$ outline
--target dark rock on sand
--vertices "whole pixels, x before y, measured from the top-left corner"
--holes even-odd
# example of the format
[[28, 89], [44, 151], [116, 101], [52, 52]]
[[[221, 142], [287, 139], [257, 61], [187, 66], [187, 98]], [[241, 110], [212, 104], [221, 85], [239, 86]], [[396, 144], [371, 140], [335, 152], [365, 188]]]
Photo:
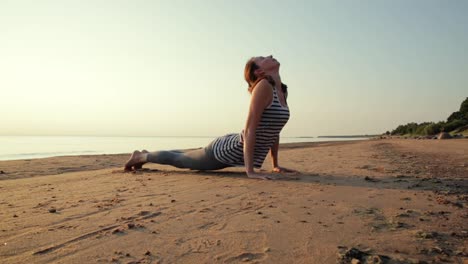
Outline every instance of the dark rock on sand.
[[123, 233], [123, 231], [119, 228], [117, 228], [113, 230], [112, 233], [112, 234]]
[[407, 213], [400, 213], [395, 216], [395, 217], [406, 218], [411, 216]]
[[440, 235], [436, 232], [431, 232], [417, 231], [416, 233], [416, 237], [424, 239], [432, 239], [437, 237]]
[[358, 263], [362, 264], [371, 263], [382, 263], [380, 264], [390, 263], [391, 259], [390, 257], [382, 255], [372, 254], [371, 255], [370, 250], [362, 251], [356, 248], [350, 248], [339, 246], [338, 261], [337, 263], [341, 264]]
[[367, 176], [363, 179], [366, 181], [373, 182], [377, 182], [380, 180], [370, 177]]

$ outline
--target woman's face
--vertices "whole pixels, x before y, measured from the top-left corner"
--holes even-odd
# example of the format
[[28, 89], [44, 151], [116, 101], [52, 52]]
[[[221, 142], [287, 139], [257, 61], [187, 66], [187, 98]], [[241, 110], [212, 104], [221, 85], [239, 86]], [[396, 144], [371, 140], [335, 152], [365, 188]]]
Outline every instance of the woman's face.
[[270, 56], [264, 57], [263, 56], [255, 57], [254, 60], [255, 63], [261, 70], [266, 71], [274, 69], [279, 67], [280, 63], [271, 55]]

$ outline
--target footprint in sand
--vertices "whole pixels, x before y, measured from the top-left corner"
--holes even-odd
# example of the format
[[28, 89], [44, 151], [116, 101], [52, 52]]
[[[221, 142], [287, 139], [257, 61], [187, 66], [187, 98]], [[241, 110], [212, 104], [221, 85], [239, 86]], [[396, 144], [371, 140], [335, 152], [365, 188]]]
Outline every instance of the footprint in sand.
[[210, 208], [204, 208], [198, 211], [201, 213], [204, 213], [212, 211]]
[[207, 223], [206, 223], [198, 227], [199, 230], [204, 229], [202, 230], [207, 229], [208, 229], [216, 225], [217, 224], [213, 222], [209, 222]]

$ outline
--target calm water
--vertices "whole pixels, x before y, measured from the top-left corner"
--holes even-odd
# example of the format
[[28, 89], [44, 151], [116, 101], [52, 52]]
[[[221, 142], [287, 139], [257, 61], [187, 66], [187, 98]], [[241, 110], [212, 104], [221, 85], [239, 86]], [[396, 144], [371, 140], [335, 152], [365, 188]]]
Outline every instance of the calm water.
[[[110, 154], [125, 153], [129, 153], [134, 150], [139, 150], [146, 149], [150, 151], [159, 150], [167, 150], [203, 147], [212, 141], [215, 137], [106, 137], [50, 136], [0, 136], [0, 160], [32, 159], [56, 156], [77, 155]], [[282, 137], [280, 143], [307, 142], [334, 141], [363, 139], [365, 138], [304, 138]]]

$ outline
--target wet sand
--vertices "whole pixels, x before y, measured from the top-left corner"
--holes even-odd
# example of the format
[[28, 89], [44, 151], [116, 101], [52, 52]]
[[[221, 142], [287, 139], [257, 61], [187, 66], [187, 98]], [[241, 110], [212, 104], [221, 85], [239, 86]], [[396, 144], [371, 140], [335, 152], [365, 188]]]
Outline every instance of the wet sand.
[[[299, 170], [301, 174], [287, 175], [284, 179], [271, 181], [248, 179], [241, 168], [228, 168], [214, 172], [202, 172], [177, 169], [169, 166], [152, 164], [137, 172], [123, 172], [123, 165], [130, 154], [63, 157], [15, 161], [0, 161], [0, 263], [7, 263], [307, 263], [350, 263], [355, 259], [365, 260], [379, 259], [384, 263], [437, 263], [443, 262], [462, 263], [468, 262], [468, 140], [412, 140], [387, 139], [383, 140], [283, 144], [280, 148], [280, 165]], [[271, 171], [271, 161], [267, 158], [263, 170]]]

